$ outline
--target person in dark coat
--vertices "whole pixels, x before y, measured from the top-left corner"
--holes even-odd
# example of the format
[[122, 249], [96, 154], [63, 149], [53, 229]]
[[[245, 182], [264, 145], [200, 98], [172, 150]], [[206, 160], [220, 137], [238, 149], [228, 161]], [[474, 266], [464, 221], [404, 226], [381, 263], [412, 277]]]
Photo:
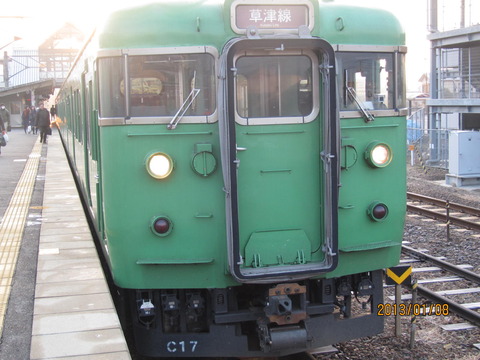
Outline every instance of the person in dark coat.
[[24, 129], [25, 134], [27, 134], [27, 130], [30, 123], [29, 122], [29, 118], [30, 110], [29, 106], [25, 106], [25, 108], [23, 112], [22, 113], [22, 125]]
[[30, 125], [32, 130], [32, 134], [37, 134], [36, 121], [36, 110], [35, 106], [31, 106], [29, 116], [29, 125]]
[[54, 122], [55, 121], [56, 113], [56, 108], [54, 104], [50, 109], [51, 118]]
[[[3, 136], [6, 132], [6, 129], [4, 123], [4, 122], [1, 116], [0, 117], [0, 131], [2, 134]], [[0, 147], [0, 155], [1, 153], [1, 145]]]
[[11, 131], [10, 113], [6, 108], [4, 104], [0, 104], [0, 116], [2, 119], [3, 120], [6, 131]]
[[46, 108], [45, 110], [44, 105], [45, 104], [41, 103], [36, 115], [36, 124], [38, 128], [40, 131], [40, 142], [42, 143], [46, 143], [47, 141], [47, 137], [50, 127], [50, 113]]

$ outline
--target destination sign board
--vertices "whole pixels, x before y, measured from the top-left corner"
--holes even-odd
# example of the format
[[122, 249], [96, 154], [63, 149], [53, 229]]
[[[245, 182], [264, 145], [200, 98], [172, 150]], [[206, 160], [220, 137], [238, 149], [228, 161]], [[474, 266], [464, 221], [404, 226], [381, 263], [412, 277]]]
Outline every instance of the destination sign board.
[[244, 30], [250, 27], [254, 27], [260, 30], [265, 29], [280, 30], [297, 29], [301, 26], [306, 26], [311, 28], [310, 11], [308, 4], [277, 4], [273, 5], [255, 4], [246, 3], [248, 4], [239, 4], [234, 7], [233, 26], [235, 30], [240, 31]]

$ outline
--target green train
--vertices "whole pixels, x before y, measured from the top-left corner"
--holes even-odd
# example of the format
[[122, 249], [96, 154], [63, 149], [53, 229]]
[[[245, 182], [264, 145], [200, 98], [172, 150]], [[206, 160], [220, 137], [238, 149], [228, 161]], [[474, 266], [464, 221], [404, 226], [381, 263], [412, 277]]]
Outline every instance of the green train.
[[384, 319], [376, 313], [383, 300], [383, 269], [399, 262], [406, 204], [405, 34], [397, 19], [387, 11], [315, 0], [204, 0], [200, 1], [159, 1], [113, 12], [102, 28], [94, 33], [83, 48], [57, 98], [60, 133], [80, 184], [116, 286], [122, 294], [138, 354], [157, 357], [279, 357], [382, 332]]

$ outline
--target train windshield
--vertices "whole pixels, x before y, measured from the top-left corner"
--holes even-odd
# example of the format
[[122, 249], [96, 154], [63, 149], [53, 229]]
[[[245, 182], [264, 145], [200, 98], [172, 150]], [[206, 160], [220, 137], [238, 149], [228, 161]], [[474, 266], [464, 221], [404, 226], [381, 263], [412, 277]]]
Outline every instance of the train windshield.
[[340, 110], [358, 110], [357, 102], [361, 104], [365, 109], [372, 110], [403, 108], [405, 104], [405, 91], [402, 85], [404, 82], [400, 81], [403, 77], [403, 57], [399, 57], [399, 63], [395, 66], [395, 53], [372, 53], [350, 52], [337, 53], [339, 77], [341, 93], [341, 97]]
[[[192, 117], [203, 117], [212, 115], [216, 108], [215, 96], [214, 58], [209, 54], [177, 54], [173, 55], [150, 55], [128, 56], [127, 74], [125, 74], [124, 58], [103, 58], [99, 60], [100, 93], [104, 95], [100, 100], [101, 117], [173, 117], [194, 89], [199, 92], [197, 96], [187, 109], [185, 116]], [[205, 122], [200, 119], [189, 122]]]
[[237, 73], [236, 80], [236, 100], [237, 122], [246, 124], [264, 123], [262, 124], [275, 123], [304, 122], [304, 118], [312, 114], [314, 108], [313, 93], [312, 58], [305, 55], [284, 55], [282, 56], [243, 56], [238, 58], [235, 64]]

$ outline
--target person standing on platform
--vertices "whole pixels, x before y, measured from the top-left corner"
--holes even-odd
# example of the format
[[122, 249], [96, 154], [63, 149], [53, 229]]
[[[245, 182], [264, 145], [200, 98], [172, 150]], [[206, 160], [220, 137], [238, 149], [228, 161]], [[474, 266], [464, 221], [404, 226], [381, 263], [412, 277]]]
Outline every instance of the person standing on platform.
[[36, 111], [35, 106], [31, 106], [29, 116], [29, 125], [30, 125], [32, 130], [32, 134], [37, 134], [36, 121]]
[[51, 119], [51, 121], [56, 121], [56, 108], [54, 104], [50, 109]]
[[[6, 130], [2, 117], [0, 115], [0, 131], [3, 136], [6, 132], [5, 130]], [[1, 153], [1, 145], [0, 147], [0, 155]]]
[[0, 104], [0, 117], [2, 118], [6, 131], [11, 131], [10, 114], [10, 113], [6, 108], [4, 104]]
[[25, 134], [27, 134], [27, 130], [30, 124], [29, 122], [29, 118], [30, 110], [29, 106], [25, 106], [25, 108], [23, 112], [22, 113], [22, 125], [24, 129]]
[[45, 110], [44, 105], [45, 104], [41, 103], [36, 115], [36, 124], [38, 128], [40, 131], [40, 142], [46, 144], [47, 142], [47, 135], [49, 134], [50, 128], [50, 113], [46, 108]]

